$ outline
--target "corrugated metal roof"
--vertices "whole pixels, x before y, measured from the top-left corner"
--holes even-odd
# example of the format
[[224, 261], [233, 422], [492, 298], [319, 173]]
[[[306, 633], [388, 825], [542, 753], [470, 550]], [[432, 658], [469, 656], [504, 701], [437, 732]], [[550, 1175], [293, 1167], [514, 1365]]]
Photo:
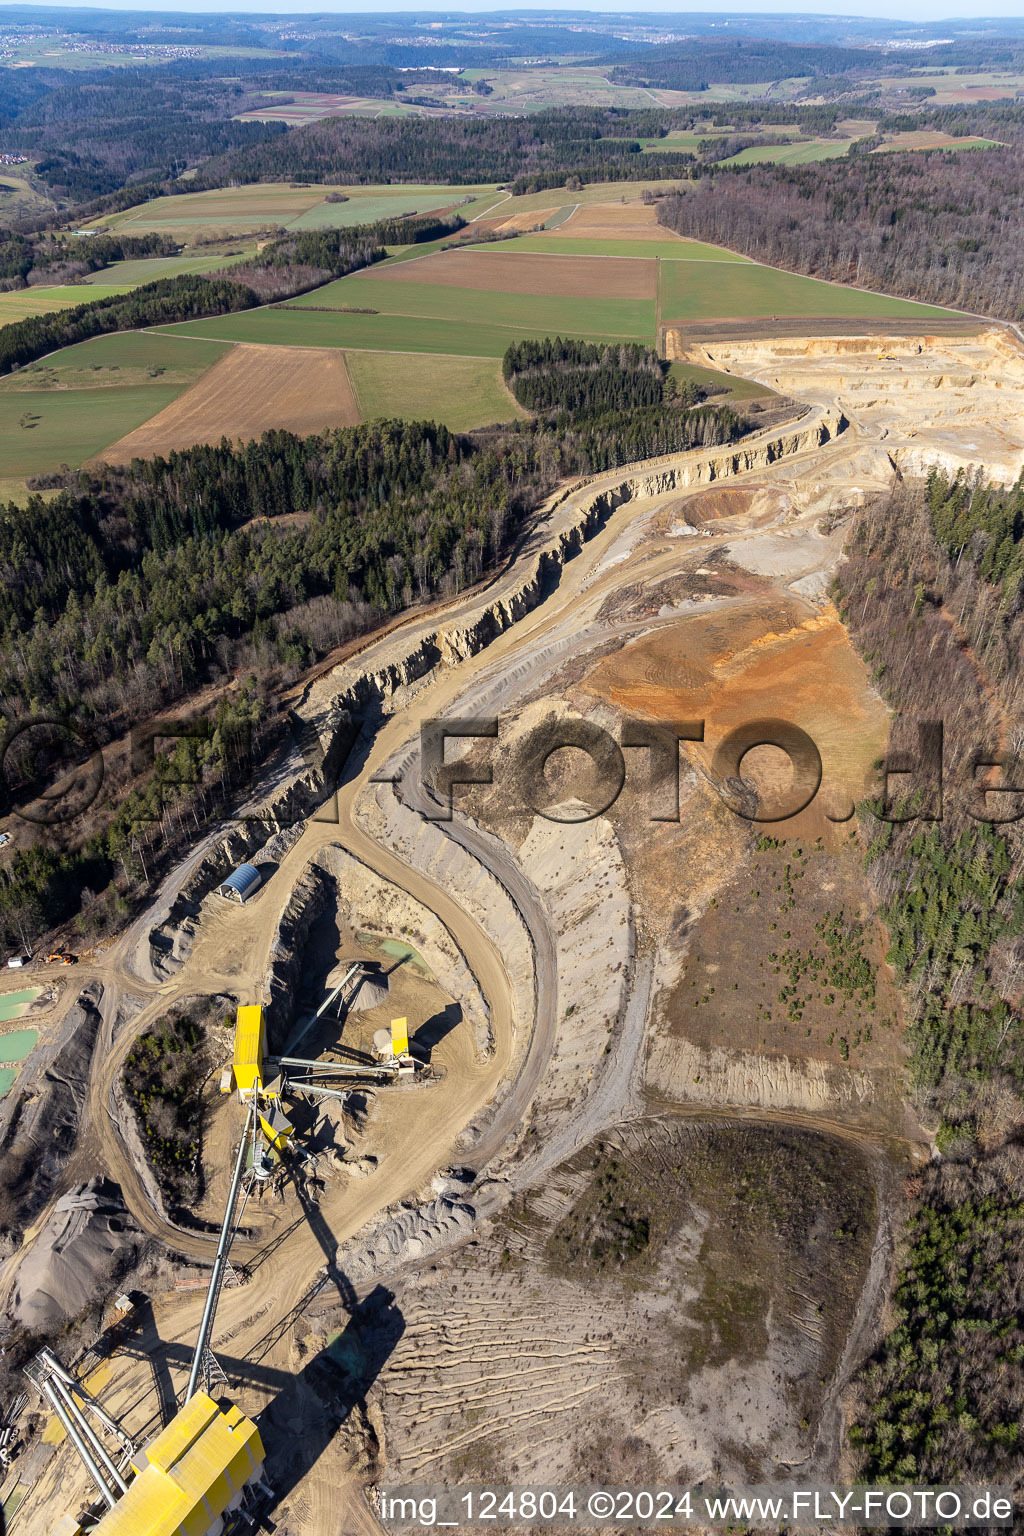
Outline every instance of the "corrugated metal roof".
[[251, 864], [243, 863], [226, 878], [219, 887], [220, 891], [231, 890], [243, 898], [261, 884], [261, 877], [258, 870]]
[[257, 1427], [233, 1404], [225, 1414], [205, 1393], [197, 1393], [133, 1463], [139, 1472], [126, 1493], [94, 1529], [97, 1536], [203, 1536], [245, 1482], [257, 1471], [265, 1458]]

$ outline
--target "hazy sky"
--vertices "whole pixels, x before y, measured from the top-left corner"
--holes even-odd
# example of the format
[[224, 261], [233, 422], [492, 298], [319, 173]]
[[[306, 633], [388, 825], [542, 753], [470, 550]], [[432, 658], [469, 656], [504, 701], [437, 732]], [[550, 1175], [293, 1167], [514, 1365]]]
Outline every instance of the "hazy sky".
[[[447, 7], [433, 0], [361, 0], [354, 4], [323, 3], [307, 0], [251, 0], [236, 5], [220, 0], [185, 0], [178, 5], [147, 4], [134, 0], [102, 0], [88, 8], [201, 12], [232, 12], [280, 14], [426, 12], [446, 11]], [[966, 20], [964, 0], [844, 0], [840, 8], [826, 0], [802, 0], [788, 5], [785, 0], [751, 0], [747, 5], [725, 9], [722, 14], [829, 14], [878, 17], [907, 21], [935, 21], [948, 18]], [[686, 16], [676, 0], [648, 0], [634, 11], [624, 11], [622, 0], [591, 0], [581, 9], [629, 15], [654, 13]], [[452, 6], [450, 11], [465, 14], [505, 10], [553, 10], [550, 0], [494, 0], [477, 0], [477, 4]], [[1024, 16], [1024, 0], [985, 0], [979, 15], [969, 17], [974, 22], [987, 18]], [[687, 8], [706, 13], [717, 8], [708, 0]], [[58, 5], [79, 6], [86, 0], [54, 0]], [[25, 4], [26, 14], [33, 8]]]

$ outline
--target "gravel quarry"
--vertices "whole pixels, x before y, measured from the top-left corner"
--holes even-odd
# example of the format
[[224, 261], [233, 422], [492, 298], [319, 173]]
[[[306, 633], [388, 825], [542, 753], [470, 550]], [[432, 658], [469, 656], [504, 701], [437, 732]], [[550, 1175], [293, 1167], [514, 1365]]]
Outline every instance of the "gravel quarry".
[[[1, 1302], [27, 1326], [48, 1326], [118, 1285], [146, 1291], [146, 1306], [105, 1358], [100, 1398], [140, 1441], [166, 1423], [187, 1376], [243, 1111], [219, 1090], [235, 1004], [265, 1003], [276, 1048], [318, 1007], [340, 967], [357, 958], [388, 980], [340, 1021], [328, 1017], [303, 1045], [336, 1063], [403, 1013], [432, 1073], [295, 1113], [303, 1160], [247, 1205], [212, 1339], [232, 1399], [266, 1431], [278, 1529], [299, 1536], [381, 1531], [369, 1499], [381, 1481], [772, 1481], [798, 1466], [809, 1483], [839, 1476], [845, 1387], [886, 1305], [882, 1279], [903, 1184], [931, 1154], [930, 1139], [905, 1106], [903, 1020], [869, 904], [854, 811], [887, 740], [888, 711], [828, 598], [852, 516], [893, 474], [980, 461], [1012, 481], [1024, 462], [1024, 353], [1013, 330], [984, 326], [973, 335], [799, 336], [673, 342], [676, 356], [759, 380], [800, 402], [795, 418], [726, 449], [698, 450], [567, 484], [539, 511], [507, 566], [484, 587], [406, 621], [308, 684], [295, 706], [304, 746], [250, 797], [259, 814], [196, 847], [149, 908], [31, 1014], [40, 1039], [0, 1106], [0, 1150], [20, 1159], [21, 1241], [0, 1254]], [[134, 1042], [192, 998], [218, 1000], [207, 1035], [199, 1208], [187, 1216], [156, 1202], [140, 1139], [125, 1133], [121, 1075]], [[823, 788], [810, 805], [765, 827], [731, 809], [715, 748], [750, 717], [790, 719], [820, 744]], [[73, 1450], [35, 1428], [8, 1481], [24, 1488], [13, 1536], [49, 1536], [54, 1508], [76, 1508], [89, 1489]], [[556, 748], [538, 778], [525, 751], [538, 725], [573, 720], [607, 733], [623, 757], [624, 785], [612, 804], [578, 745]], [[459, 748], [471, 782], [455, 789], [451, 820], [421, 764], [423, 721], [495, 719], [496, 731]], [[638, 733], [697, 719], [706, 726], [678, 751], [678, 808], [667, 808]], [[215, 886], [244, 857], [269, 873], [244, 906], [219, 899]], [[758, 796], [785, 795], [788, 778], [767, 747], [750, 774]], [[799, 971], [800, 1007], [778, 997], [783, 967]], [[847, 988], [843, 964], [855, 950], [867, 979]]]

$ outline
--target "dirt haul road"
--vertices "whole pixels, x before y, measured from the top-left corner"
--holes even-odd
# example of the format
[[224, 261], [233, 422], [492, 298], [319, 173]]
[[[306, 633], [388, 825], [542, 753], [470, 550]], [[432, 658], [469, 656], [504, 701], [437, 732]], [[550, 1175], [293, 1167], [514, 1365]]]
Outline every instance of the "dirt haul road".
[[[610, 624], [601, 619], [605, 604], [626, 586], [652, 587], [679, 568], [763, 537], [764, 519], [731, 518], [721, 527], [697, 527], [675, 542], [650, 539], [654, 518], [668, 506], [675, 517], [707, 488], [706, 465], [723, 453], [713, 449], [601, 476], [542, 510], [514, 563], [486, 591], [444, 610], [446, 632], [468, 628], [483, 608], [511, 601], [543, 552], [578, 521], [580, 506], [608, 492], [608, 507], [532, 609], [509, 611], [507, 627], [474, 655], [448, 654], [415, 682], [394, 692], [357, 777], [343, 784], [283, 856], [271, 882], [249, 906], [204, 913], [194, 948], [172, 980], [155, 987], [140, 981], [134, 956], [142, 930], [139, 924], [81, 978], [103, 981], [108, 1028], [125, 993], [142, 999], [143, 1008], [96, 1059], [75, 1170], [100, 1169], [118, 1182], [138, 1224], [177, 1253], [210, 1260], [214, 1236], [181, 1231], [156, 1214], [112, 1112], [112, 1091], [134, 1037], [174, 1000], [219, 993], [257, 1001], [282, 913], [311, 856], [336, 843], [428, 908], [455, 937], [490, 1008], [494, 1053], [482, 1059], [467, 1048], [429, 1098], [409, 1096], [389, 1123], [387, 1153], [374, 1175], [360, 1182], [332, 1181], [325, 1190], [315, 1231], [294, 1212], [279, 1217], [259, 1243], [239, 1243], [238, 1255], [255, 1269], [249, 1285], [223, 1292], [213, 1343], [244, 1409], [256, 1413], [284, 1389], [297, 1370], [292, 1333], [310, 1306], [321, 1306], [333, 1253], [394, 1203], [425, 1192], [435, 1171], [465, 1158], [457, 1138], [472, 1120], [482, 1127], [471, 1157], [478, 1170], [517, 1133], [548, 1067], [565, 998], [559, 998], [555, 928], [544, 900], [512, 858], [463, 821], [448, 830], [508, 891], [527, 925], [533, 950], [535, 1003], [531, 1017], [520, 1016], [502, 948], [456, 895], [372, 835], [366, 824], [367, 782], [400, 758], [412, 759], [421, 719], [505, 707], [558, 660], [644, 627], [643, 620]], [[757, 448], [779, 437], [771, 432], [744, 445], [751, 462], [730, 483], [768, 485], [777, 493], [788, 531], [809, 535], [822, 517], [887, 484], [893, 466], [880, 431], [853, 426], [834, 435], [834, 416], [826, 440], [757, 458]], [[173, 1295], [156, 1301], [155, 1318], [161, 1343], [142, 1360], [119, 1357], [102, 1399], [137, 1435], [153, 1431], [171, 1390], [182, 1391], [203, 1301]], [[342, 1483], [314, 1465], [300, 1487], [307, 1501], [302, 1534], [368, 1528], [358, 1477]], [[41, 1536], [86, 1488], [77, 1464], [65, 1448], [27, 1496], [15, 1536]], [[399, 628], [358, 656], [358, 671], [383, 671], [437, 628], [427, 615]], [[835, 546], [824, 545], [799, 568], [805, 583], [836, 558]], [[320, 678], [306, 705], [342, 691], [344, 677]], [[592, 1122], [615, 1112], [614, 1093]], [[170, 881], [158, 904], [165, 910], [176, 886]], [[821, 413], [799, 422], [811, 434]]]

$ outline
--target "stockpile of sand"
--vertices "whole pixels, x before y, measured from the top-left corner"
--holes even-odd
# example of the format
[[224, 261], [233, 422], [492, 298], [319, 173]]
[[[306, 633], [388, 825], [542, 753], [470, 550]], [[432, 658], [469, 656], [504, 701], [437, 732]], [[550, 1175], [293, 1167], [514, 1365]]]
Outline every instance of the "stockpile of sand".
[[18, 1321], [33, 1332], [48, 1333], [107, 1294], [127, 1261], [133, 1258], [139, 1234], [125, 1208], [119, 1187], [106, 1179], [97, 1178], [62, 1195], [21, 1266], [13, 1308]]

